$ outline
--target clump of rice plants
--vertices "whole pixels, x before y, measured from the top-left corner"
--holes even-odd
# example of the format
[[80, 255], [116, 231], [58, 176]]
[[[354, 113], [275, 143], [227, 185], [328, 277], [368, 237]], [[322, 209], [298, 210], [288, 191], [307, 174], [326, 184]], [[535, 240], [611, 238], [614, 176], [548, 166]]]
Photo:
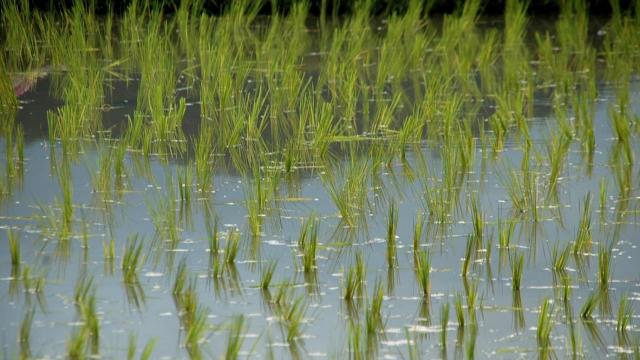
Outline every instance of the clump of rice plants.
[[18, 336], [18, 341], [20, 345], [20, 358], [27, 359], [32, 357], [31, 350], [30, 342], [31, 336], [31, 330], [35, 313], [35, 309], [31, 309], [26, 311], [24, 316], [20, 325]]
[[591, 247], [592, 242], [591, 223], [591, 195], [589, 192], [585, 197], [583, 202], [580, 221], [578, 227], [578, 231], [574, 245], [573, 253], [576, 255], [582, 254], [589, 251]]
[[580, 311], [580, 317], [584, 320], [591, 320], [593, 316], [593, 312], [596, 308], [598, 303], [600, 300], [601, 293], [598, 291], [592, 291], [583, 304]]
[[224, 359], [229, 360], [238, 359], [241, 351], [244, 340], [243, 336], [246, 329], [246, 323], [244, 316], [238, 315], [233, 318], [230, 325], [229, 330], [227, 337], [226, 347], [224, 353]]
[[524, 265], [524, 254], [519, 253], [514, 256], [514, 259], [512, 265], [512, 285], [513, 291], [519, 291], [521, 288], [521, 284]]
[[302, 254], [302, 259], [303, 269], [305, 273], [310, 273], [316, 268], [316, 254], [318, 234], [318, 219], [312, 215], [303, 223], [298, 242], [298, 246]]
[[427, 299], [429, 298], [431, 290], [430, 269], [431, 264], [429, 252], [420, 249], [416, 257], [415, 269], [416, 273], [416, 277], [423, 297]]
[[556, 243], [552, 251], [552, 271], [560, 273], [565, 271], [571, 250], [571, 246], [568, 245], [562, 250], [559, 249], [559, 245], [560, 244]]
[[440, 344], [442, 348], [443, 353], [446, 353], [447, 332], [449, 320], [449, 302], [444, 302], [441, 308], [440, 317], [440, 332], [441, 330], [440, 339]]
[[387, 232], [386, 241], [387, 239], [386, 253], [387, 263], [388, 267], [394, 267], [397, 265], [396, 244], [396, 236], [398, 217], [398, 211], [395, 202], [392, 202], [389, 206], [387, 222]]
[[343, 279], [343, 299], [347, 301], [352, 301], [355, 296], [359, 296], [363, 294], [364, 288], [366, 266], [363, 259], [361, 254], [357, 252], [355, 264], [350, 268]]
[[142, 253], [143, 247], [143, 242], [136, 233], [135, 235], [129, 237], [126, 245], [123, 249], [121, 268], [124, 282], [126, 283], [133, 284], [138, 283], [138, 270], [142, 267], [145, 258]]
[[235, 263], [239, 248], [240, 234], [237, 229], [232, 229], [227, 233], [226, 246], [224, 256], [224, 260], [226, 264], [231, 264]]
[[12, 230], [9, 230], [7, 234], [8, 244], [11, 263], [12, 268], [18, 269], [20, 267], [21, 259], [21, 251], [20, 240], [16, 233]]
[[260, 288], [263, 290], [268, 290], [273, 278], [277, 264], [277, 263], [272, 261], [265, 267], [263, 267], [261, 276], [260, 281]]
[[604, 245], [600, 245], [600, 250], [598, 254], [598, 278], [600, 285], [601, 289], [606, 289], [608, 286], [611, 279], [611, 248], [607, 249]]
[[538, 318], [537, 333], [537, 338], [538, 346], [540, 350], [539, 354], [541, 359], [545, 359], [549, 358], [550, 354], [551, 346], [551, 334], [553, 330], [554, 326], [553, 319], [553, 309], [551, 303], [549, 299], [545, 299], [542, 304], [540, 308], [540, 312]]
[[619, 306], [617, 311], [616, 328], [616, 332], [621, 336], [626, 336], [631, 320], [633, 317], [633, 310], [632, 306], [629, 302], [627, 295], [623, 295], [620, 300]]

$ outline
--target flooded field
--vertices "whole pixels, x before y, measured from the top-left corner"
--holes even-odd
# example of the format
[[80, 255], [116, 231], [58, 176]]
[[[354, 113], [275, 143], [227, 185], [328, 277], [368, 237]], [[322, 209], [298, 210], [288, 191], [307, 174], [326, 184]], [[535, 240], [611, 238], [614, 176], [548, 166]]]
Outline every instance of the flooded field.
[[134, 0], [123, 14], [96, 15], [92, 6], [78, 2], [63, 12], [41, 13], [29, 8], [23, 0], [3, 1], [0, 64], [0, 262], [0, 359], [29, 358], [195, 358], [401, 358], [640, 358], [640, 248], [640, 173], [635, 161], [640, 150], [640, 3], [623, 11], [614, 5], [611, 17], [591, 17], [584, 0], [563, 1], [558, 16], [528, 17], [525, 1], [507, 0], [503, 17], [480, 16], [480, 0], [466, 0], [454, 14], [431, 16], [422, 1], [409, 1], [407, 10], [374, 17], [372, 1], [358, 1], [349, 15], [310, 15], [307, 1], [295, 2], [286, 14], [259, 15], [260, 2], [236, 1], [220, 16], [205, 15], [199, 1], [184, 1], [170, 14]]

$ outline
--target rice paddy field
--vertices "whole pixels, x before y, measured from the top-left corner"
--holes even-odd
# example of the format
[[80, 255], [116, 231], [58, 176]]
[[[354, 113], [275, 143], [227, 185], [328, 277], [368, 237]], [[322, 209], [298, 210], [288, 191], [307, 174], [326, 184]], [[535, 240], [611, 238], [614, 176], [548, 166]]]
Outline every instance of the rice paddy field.
[[528, 15], [526, 1], [506, 0], [503, 16], [481, 16], [481, 0], [467, 0], [448, 15], [431, 14], [429, 1], [408, 0], [404, 10], [375, 14], [373, 0], [357, 0], [348, 14], [335, 14], [324, 0], [319, 15], [311, 14], [308, 1], [295, 1], [286, 11], [261, 14], [262, 2], [235, 0], [220, 15], [207, 15], [200, 0], [183, 1], [170, 13], [142, 0], [133, 0], [123, 13], [97, 14], [94, 3], [79, 1], [59, 12], [39, 12], [22, 0], [6, 0], [1, 4], [0, 110], [0, 359], [57, 358], [155, 359], [318, 358], [384, 359], [463, 358], [640, 358], [640, 171], [635, 160], [640, 149], [640, 1], [623, 8], [614, 0], [606, 17], [592, 15], [585, 0], [560, 0], [558, 14], [543, 17]]

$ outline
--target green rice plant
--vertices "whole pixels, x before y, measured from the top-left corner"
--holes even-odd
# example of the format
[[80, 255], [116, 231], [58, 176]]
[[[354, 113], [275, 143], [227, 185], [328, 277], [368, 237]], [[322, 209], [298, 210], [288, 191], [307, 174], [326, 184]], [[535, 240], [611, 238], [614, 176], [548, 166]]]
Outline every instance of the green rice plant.
[[260, 288], [263, 290], [268, 290], [270, 285], [273, 278], [274, 273], [277, 266], [277, 262], [273, 261], [271, 261], [267, 266], [262, 269], [262, 273], [260, 283]]
[[569, 243], [561, 252], [559, 249], [559, 243], [556, 243], [552, 251], [552, 271], [560, 273], [565, 272], [570, 253], [571, 253], [571, 246]]
[[303, 296], [300, 296], [291, 302], [287, 303], [283, 312], [283, 317], [282, 319], [285, 324], [287, 334], [286, 337], [287, 342], [292, 343], [296, 341], [302, 334], [305, 314], [307, 309], [307, 305]]
[[[140, 360], [146, 360], [150, 359], [157, 340], [155, 337], [147, 342], [140, 355]], [[135, 356], [136, 350], [136, 338], [134, 334], [130, 334], [128, 343], [127, 352], [127, 360], [133, 360]]]
[[243, 335], [246, 330], [246, 326], [244, 316], [238, 315], [233, 318], [229, 331], [227, 338], [226, 348], [224, 352], [224, 360], [234, 360], [239, 358], [241, 349], [244, 341]]
[[461, 272], [462, 278], [466, 278], [469, 272], [470, 267], [474, 260], [478, 246], [478, 238], [473, 234], [467, 235], [467, 240], [465, 256], [462, 266]]
[[414, 262], [416, 262], [418, 251], [420, 248], [421, 238], [422, 240], [424, 226], [425, 222], [425, 217], [419, 214], [416, 218], [414, 225], [413, 238], [413, 250]]
[[105, 262], [109, 262], [114, 260], [115, 258], [115, 241], [116, 240], [112, 239], [107, 243], [108, 242], [103, 242], [102, 246], [103, 248], [103, 257]]
[[363, 291], [364, 281], [364, 271], [366, 271], [366, 268], [360, 254], [357, 254], [356, 259], [356, 263], [351, 267], [350, 267], [343, 280], [343, 299], [347, 301], [352, 301], [356, 295], [360, 295]]
[[512, 236], [515, 228], [515, 221], [510, 221], [506, 226], [503, 222], [499, 217], [498, 223], [498, 227], [499, 245], [501, 249], [509, 249], [511, 241]]
[[466, 323], [465, 320], [465, 316], [463, 306], [463, 300], [461, 295], [460, 294], [456, 294], [454, 298], [454, 305], [456, 313], [456, 317], [459, 329], [464, 329]]
[[591, 226], [591, 195], [589, 192], [585, 197], [582, 205], [580, 222], [579, 223], [577, 236], [574, 245], [573, 251], [574, 255], [582, 254], [588, 252], [591, 248], [592, 241]]
[[443, 353], [446, 353], [447, 331], [448, 329], [450, 305], [446, 302], [442, 304], [440, 315], [440, 326], [441, 330], [440, 339], [440, 344], [443, 350]]
[[22, 280], [24, 289], [27, 295], [34, 294], [41, 296], [44, 290], [45, 278], [44, 276], [32, 276], [30, 268], [27, 266], [25, 266], [22, 272]]
[[31, 336], [31, 330], [35, 313], [35, 311], [33, 308], [26, 311], [19, 328], [18, 337], [18, 341], [20, 345], [20, 359], [28, 359], [32, 357], [31, 350], [30, 342]]
[[482, 242], [484, 235], [484, 224], [485, 222], [484, 215], [478, 204], [478, 200], [474, 197], [471, 203], [472, 211], [472, 215], [474, 235], [477, 242]]
[[24, 169], [25, 165], [24, 158], [24, 131], [22, 125], [17, 125], [15, 132], [15, 138], [17, 158], [17, 174], [18, 178], [22, 178], [24, 174]]
[[180, 213], [181, 217], [188, 221], [191, 217], [191, 189], [193, 185], [193, 176], [190, 165], [178, 171], [178, 183], [180, 203]]
[[620, 301], [617, 313], [616, 330], [617, 333], [622, 336], [625, 336], [627, 332], [630, 325], [631, 320], [633, 317], [633, 309], [631, 304], [630, 304], [626, 295], [622, 295]]
[[138, 271], [143, 265], [146, 257], [142, 254], [143, 244], [144, 243], [143, 239], [139, 238], [138, 233], [129, 237], [126, 245], [123, 249], [121, 268], [124, 282], [128, 284], [138, 284]]
[[196, 177], [198, 181], [200, 191], [205, 191], [210, 188], [213, 176], [212, 151], [214, 147], [214, 135], [213, 131], [208, 123], [203, 121], [198, 137], [195, 141], [194, 150]]
[[598, 272], [598, 278], [600, 285], [601, 289], [606, 289], [611, 279], [611, 262], [612, 252], [611, 248], [607, 248], [603, 245], [601, 245], [598, 255], [598, 265], [599, 263]]
[[18, 236], [14, 230], [9, 230], [7, 233], [8, 244], [11, 263], [12, 268], [18, 269], [20, 267], [21, 259], [21, 251], [20, 240]]
[[100, 325], [96, 310], [96, 299], [95, 294], [92, 294], [81, 304], [80, 309], [81, 317], [84, 323], [83, 326], [89, 339], [88, 338], [88, 343], [92, 355], [95, 355], [99, 353], [100, 337]]
[[429, 298], [431, 290], [430, 271], [431, 262], [429, 252], [422, 250], [420, 250], [417, 255], [417, 260], [415, 264], [416, 277], [422, 293], [422, 296], [427, 299]]
[[326, 190], [339, 212], [341, 220], [346, 225], [350, 227], [356, 227], [364, 215], [368, 204], [367, 200], [368, 190], [368, 177], [366, 176], [370, 170], [369, 162], [365, 160], [352, 160], [348, 167], [338, 169], [338, 173], [345, 174], [343, 184], [338, 184], [329, 170], [323, 178], [323, 182]]
[[214, 219], [213, 225], [207, 225], [208, 240], [209, 248], [209, 252], [210, 258], [217, 257], [220, 249], [219, 241], [218, 220], [216, 216]]
[[207, 319], [208, 314], [206, 310], [198, 307], [194, 312], [187, 328], [185, 339], [185, 346], [191, 358], [200, 358], [201, 356], [199, 345], [205, 339], [205, 335], [208, 328]]
[[415, 333], [412, 337], [409, 329], [405, 328], [405, 339], [407, 346], [407, 350], [408, 358], [411, 360], [416, 360], [420, 358], [419, 355], [419, 348], [418, 337]]
[[478, 282], [474, 282], [470, 285], [465, 285], [467, 293], [467, 307], [468, 319], [469, 319], [468, 323], [473, 326], [477, 326], [477, 321], [476, 312], [478, 304], [478, 294], [479, 296], [478, 287]]
[[557, 198], [557, 190], [558, 180], [563, 170], [566, 157], [571, 144], [571, 140], [565, 137], [559, 138], [555, 137], [551, 139], [551, 143], [547, 148], [548, 158], [550, 170], [548, 182], [547, 197], [550, 200]]
[[88, 339], [88, 335], [84, 327], [81, 327], [81, 330], [75, 331], [67, 341], [67, 358], [73, 360], [81, 360], [87, 358], [86, 351], [86, 347]]
[[605, 178], [602, 178], [599, 184], [599, 194], [600, 216], [600, 223], [602, 224], [606, 220], [607, 212], [607, 182]]
[[581, 308], [580, 313], [580, 317], [584, 320], [591, 320], [593, 312], [596, 308], [597, 304], [600, 302], [601, 292], [597, 291], [593, 291], [588, 297], [585, 301]]
[[396, 236], [398, 217], [398, 212], [396, 204], [393, 201], [389, 206], [387, 222], [387, 240], [386, 253], [387, 263], [388, 267], [393, 267], [397, 266], [398, 261], [396, 251]]
[[372, 335], [376, 333], [383, 326], [382, 313], [382, 305], [384, 296], [384, 292], [382, 282], [378, 279], [375, 284], [370, 305], [366, 313], [367, 334]]
[[179, 296], [183, 293], [186, 288], [188, 277], [186, 265], [186, 260], [183, 258], [180, 262], [177, 269], [175, 278], [172, 292], [174, 296]]
[[18, 106], [18, 102], [13, 86], [11, 79], [8, 73], [8, 69], [4, 59], [4, 55], [0, 55], [0, 98], [3, 100], [0, 100], [0, 107], [4, 110], [17, 110]]
[[513, 291], [519, 291], [521, 287], [522, 276], [523, 272], [524, 264], [524, 254], [520, 253], [515, 253], [512, 265], [512, 285]]
[[302, 253], [302, 261], [304, 272], [309, 273], [313, 271], [316, 267], [316, 255], [319, 221], [315, 215], [312, 215], [305, 220], [302, 226], [298, 240], [298, 245], [299, 249]]
[[349, 359], [354, 360], [361, 360], [366, 359], [366, 352], [364, 348], [364, 341], [360, 338], [362, 338], [361, 324], [357, 322], [349, 322], [348, 331], [348, 355]]
[[549, 351], [551, 348], [551, 334], [553, 330], [554, 326], [553, 319], [553, 309], [551, 303], [549, 299], [545, 299], [541, 305], [540, 312], [538, 318], [537, 333], [537, 338], [538, 346], [540, 350], [540, 357], [543, 359], [547, 359], [549, 355]]
[[238, 253], [239, 247], [240, 238], [240, 234], [238, 230], [234, 228], [228, 231], [227, 235], [225, 252], [224, 255], [224, 259], [226, 264], [234, 264]]
[[84, 304], [91, 294], [95, 289], [93, 285], [93, 277], [89, 276], [81, 276], [78, 280], [75, 285], [74, 292], [74, 303], [79, 306], [82, 304]]

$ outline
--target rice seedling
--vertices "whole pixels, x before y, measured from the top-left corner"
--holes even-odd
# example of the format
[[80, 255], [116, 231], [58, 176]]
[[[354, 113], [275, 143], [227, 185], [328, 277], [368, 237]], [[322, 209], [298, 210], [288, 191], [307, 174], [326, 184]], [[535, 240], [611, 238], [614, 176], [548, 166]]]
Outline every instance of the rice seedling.
[[466, 278], [469, 272], [471, 264], [472, 264], [475, 258], [478, 245], [478, 239], [475, 235], [471, 234], [467, 236], [467, 241], [465, 257], [462, 265], [461, 274], [463, 278]]
[[513, 234], [515, 227], [515, 222], [511, 221], [505, 225], [500, 218], [498, 221], [498, 227], [499, 245], [501, 249], [509, 249], [511, 242], [511, 238]]
[[21, 261], [21, 251], [20, 240], [18, 236], [14, 230], [9, 230], [7, 233], [8, 244], [11, 263], [12, 268], [19, 269]]
[[31, 330], [33, 323], [35, 313], [35, 309], [30, 309], [26, 311], [24, 316], [20, 325], [18, 336], [18, 341], [20, 345], [20, 359], [28, 359], [32, 357], [30, 342], [31, 338]]
[[74, 303], [79, 306], [82, 304], [84, 304], [91, 294], [95, 289], [93, 283], [93, 277], [89, 276], [81, 276], [78, 280], [75, 286], [74, 291]]
[[[140, 355], [139, 360], [146, 360], [150, 359], [157, 340], [155, 337], [146, 343]], [[127, 360], [133, 360], [135, 356], [136, 350], [136, 338], [132, 333], [129, 337], [127, 352]]]
[[553, 330], [554, 326], [553, 319], [553, 308], [551, 303], [549, 299], [545, 299], [541, 305], [540, 312], [538, 317], [538, 321], [537, 330], [536, 330], [538, 346], [540, 350], [539, 354], [542, 359], [546, 359], [549, 358], [549, 353], [551, 349], [551, 334]]
[[440, 327], [441, 331], [440, 338], [440, 343], [442, 348], [443, 354], [446, 353], [447, 332], [448, 328], [449, 318], [449, 302], [444, 302], [441, 308], [440, 317]]
[[86, 359], [87, 357], [85, 349], [88, 340], [87, 338], [88, 336], [83, 326], [80, 330], [71, 335], [70, 339], [67, 340], [67, 356], [69, 359], [76, 360]]
[[465, 325], [465, 317], [463, 307], [463, 302], [462, 297], [460, 294], [456, 294], [454, 298], [454, 305], [456, 313], [456, 317], [459, 329], [464, 329]]
[[430, 254], [426, 251], [420, 250], [417, 255], [417, 260], [415, 264], [416, 277], [423, 297], [427, 299], [429, 298], [431, 290], [430, 269], [431, 263], [430, 258]]
[[107, 243], [108, 242], [103, 242], [102, 246], [103, 248], [103, 257], [105, 262], [109, 262], [114, 260], [115, 258], [115, 241], [116, 240], [112, 239]]
[[193, 358], [201, 358], [201, 353], [198, 345], [204, 340], [206, 332], [208, 328], [207, 319], [207, 310], [200, 308], [195, 309], [187, 326], [187, 330], [185, 338], [185, 346], [189, 354]]
[[423, 234], [424, 224], [425, 226], [425, 217], [419, 214], [416, 218], [414, 225], [413, 236], [413, 250], [414, 262], [416, 262], [418, 252]]
[[571, 246], [569, 243], [563, 250], [559, 250], [559, 243], [556, 243], [552, 251], [552, 271], [560, 273], [565, 272], [567, 264], [571, 250]]
[[476, 313], [478, 305], [478, 294], [479, 296], [478, 288], [478, 284], [479, 283], [475, 282], [470, 285], [465, 285], [465, 289], [467, 293], [467, 313], [469, 321], [468, 320], [469, 325], [477, 326], [477, 320]]
[[607, 182], [605, 178], [604, 179], [603, 177], [599, 183], [599, 194], [600, 216], [600, 224], [603, 224], [605, 222], [607, 215]]
[[186, 260], [182, 259], [177, 268], [173, 288], [173, 295], [178, 296], [182, 294], [186, 288], [187, 282], [187, 277]]
[[469, 359], [475, 359], [476, 343], [477, 342], [478, 326], [475, 324], [471, 324], [470, 329], [470, 334], [466, 344], [465, 345], [465, 350], [466, 358]]
[[347, 301], [352, 301], [355, 296], [361, 295], [364, 290], [364, 286], [366, 266], [365, 267], [364, 261], [361, 254], [357, 252], [356, 257], [356, 261], [354, 265], [350, 267], [346, 275], [343, 279], [343, 299]]
[[121, 268], [124, 282], [128, 284], [138, 284], [138, 271], [143, 265], [145, 261], [145, 257], [142, 253], [143, 247], [143, 239], [139, 238], [138, 234], [129, 237], [126, 245], [123, 249]]
[[376, 332], [383, 327], [382, 309], [382, 305], [384, 296], [384, 292], [382, 282], [379, 280], [377, 280], [374, 286], [371, 300], [369, 308], [368, 307], [366, 315], [367, 327], [367, 334], [371, 334]]
[[302, 254], [302, 259], [303, 269], [305, 273], [311, 273], [316, 267], [316, 255], [319, 220], [313, 215], [305, 220], [302, 226], [298, 240], [298, 246]]
[[600, 300], [601, 292], [597, 291], [593, 291], [587, 298], [581, 308], [580, 313], [580, 317], [584, 320], [591, 320], [593, 312], [596, 308], [596, 307]]
[[578, 227], [578, 231], [576, 239], [574, 243], [573, 254], [577, 255], [589, 252], [592, 243], [591, 222], [591, 195], [589, 192], [585, 197], [582, 205], [580, 221]]
[[86, 333], [89, 338], [88, 345], [90, 348], [91, 355], [96, 355], [99, 353], [100, 339], [100, 326], [99, 319], [96, 312], [96, 301], [95, 294], [92, 294], [81, 304], [80, 309], [81, 317], [83, 320]]
[[271, 261], [267, 266], [262, 269], [262, 273], [260, 281], [260, 288], [263, 290], [268, 290], [273, 278], [274, 273], [277, 266], [277, 262]]
[[287, 303], [283, 312], [283, 316], [282, 321], [284, 322], [286, 329], [286, 340], [290, 343], [297, 341], [302, 334], [304, 322], [304, 319], [307, 308], [304, 297], [300, 296], [289, 303]]
[[473, 234], [476, 240], [481, 243], [484, 238], [484, 225], [485, 221], [484, 219], [484, 215], [478, 204], [478, 200], [474, 197], [471, 203], [472, 210], [473, 230], [474, 230]]
[[599, 263], [598, 272], [598, 278], [601, 289], [606, 289], [611, 279], [611, 260], [612, 252], [611, 248], [607, 248], [603, 245], [601, 245], [600, 250], [598, 254], [598, 265]]
[[630, 322], [633, 317], [633, 309], [631, 304], [629, 303], [627, 295], [622, 295], [620, 301], [617, 313], [616, 332], [621, 336], [626, 336], [628, 329], [630, 325]]
[[224, 354], [224, 360], [231, 360], [238, 359], [240, 354], [241, 349], [244, 341], [243, 335], [246, 330], [246, 326], [244, 316], [238, 315], [232, 320], [231, 324], [227, 338], [226, 348]]
[[522, 283], [522, 272], [524, 268], [524, 254], [520, 253], [516, 253], [514, 257], [511, 267], [512, 285], [513, 291], [520, 291], [520, 287]]
[[237, 256], [239, 248], [240, 234], [237, 229], [232, 229], [227, 232], [226, 246], [224, 254], [224, 260], [226, 264], [231, 264], [235, 263], [235, 260]]

